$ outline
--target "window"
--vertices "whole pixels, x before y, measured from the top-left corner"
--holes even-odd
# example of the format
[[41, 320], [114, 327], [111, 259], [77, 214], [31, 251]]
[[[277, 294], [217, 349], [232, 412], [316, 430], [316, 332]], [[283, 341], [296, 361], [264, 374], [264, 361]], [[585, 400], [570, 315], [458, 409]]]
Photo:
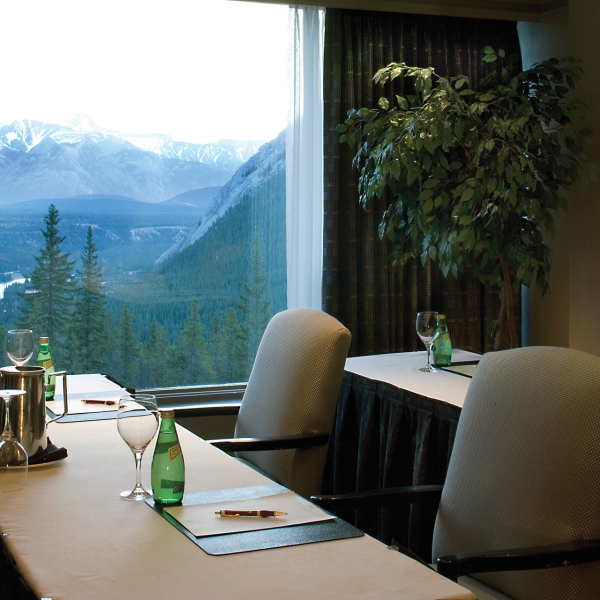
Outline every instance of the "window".
[[[133, 0], [90, 3], [60, 0], [1, 6], [2, 21], [24, 25], [8, 28], [0, 40], [4, 56], [12, 57], [0, 66], [6, 86], [0, 113], [0, 319], [3, 330], [23, 325], [49, 337], [56, 366], [72, 372], [105, 372], [136, 388], [239, 382], [247, 378], [260, 337], [271, 315], [286, 307], [285, 194], [285, 127], [287, 115], [287, 6], [213, 0], [180, 0], [164, 3]], [[61, 279], [53, 275], [56, 264], [44, 259], [49, 244], [59, 253], [67, 274], [58, 290], [69, 301], [66, 311], [43, 296]]]

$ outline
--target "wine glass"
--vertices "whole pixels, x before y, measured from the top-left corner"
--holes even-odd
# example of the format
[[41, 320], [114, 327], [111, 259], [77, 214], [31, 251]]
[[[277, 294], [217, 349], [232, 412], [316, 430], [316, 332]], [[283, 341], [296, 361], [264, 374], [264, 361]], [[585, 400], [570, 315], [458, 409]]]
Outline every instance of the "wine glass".
[[419, 369], [419, 370], [428, 372], [437, 371], [431, 366], [430, 355], [430, 351], [434, 340], [437, 336], [439, 332], [438, 328], [439, 324], [439, 315], [437, 312], [429, 311], [419, 312], [416, 318], [416, 330], [418, 335], [425, 345], [427, 350], [427, 366]]
[[34, 344], [33, 331], [29, 329], [17, 329], [7, 331], [6, 347], [8, 356], [12, 363], [17, 367], [21, 367], [27, 364], [34, 351]]
[[8, 389], [2, 389], [0, 393], [4, 403], [4, 427], [0, 439], [0, 492], [13, 492], [21, 490], [25, 485], [27, 477], [28, 467], [28, 456], [26, 450], [13, 433], [11, 428], [10, 417], [10, 409], [11, 399], [26, 394], [26, 390]]
[[141, 483], [141, 467], [142, 455], [158, 429], [159, 415], [155, 395], [131, 394], [120, 397], [117, 414], [117, 427], [122, 438], [128, 445], [134, 454], [136, 466], [136, 483], [134, 489], [125, 491], [120, 494], [121, 498], [127, 500], [142, 500], [152, 497], [152, 493], [145, 490]]

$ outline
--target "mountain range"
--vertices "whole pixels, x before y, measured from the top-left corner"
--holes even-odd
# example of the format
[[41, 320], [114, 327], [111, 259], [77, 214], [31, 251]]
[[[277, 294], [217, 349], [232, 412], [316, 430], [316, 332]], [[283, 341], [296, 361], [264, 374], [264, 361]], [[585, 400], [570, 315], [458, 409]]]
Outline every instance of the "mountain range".
[[162, 134], [127, 134], [100, 127], [83, 115], [79, 115], [66, 126], [25, 119], [0, 127], [0, 205], [42, 198], [63, 198], [71, 196], [96, 195], [125, 196], [142, 202], [163, 202], [191, 191], [224, 185], [241, 165], [255, 153], [263, 142], [222, 140], [213, 144], [196, 144], [174, 141], [170, 136]]
[[[273, 140], [265, 144], [245, 163], [239, 167], [231, 179], [215, 193], [201, 219], [199, 225], [160, 256], [156, 263], [164, 262], [173, 255], [179, 253], [202, 237], [214, 224], [222, 218], [237, 205], [254, 199], [260, 207], [260, 197], [265, 195], [265, 189], [269, 189], [285, 172], [285, 151], [286, 143], [285, 130]], [[277, 192], [285, 204], [285, 186], [282, 192]]]

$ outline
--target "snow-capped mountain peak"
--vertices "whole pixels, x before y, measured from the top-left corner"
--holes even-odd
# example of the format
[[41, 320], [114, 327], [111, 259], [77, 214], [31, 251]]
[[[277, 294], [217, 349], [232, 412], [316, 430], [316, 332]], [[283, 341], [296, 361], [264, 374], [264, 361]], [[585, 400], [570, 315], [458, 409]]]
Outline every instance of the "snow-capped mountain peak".
[[50, 124], [28, 119], [19, 120], [0, 127], [0, 203], [15, 202], [25, 200], [95, 194], [121, 195], [148, 202], [163, 201], [187, 191], [225, 184], [237, 169], [257, 152], [262, 142], [229, 140], [212, 144], [196, 144], [175, 141], [167, 134], [127, 134], [103, 128], [87, 116], [80, 114], [69, 121], [69, 125]]
[[99, 131], [108, 132], [108, 130], [105, 130], [97, 125], [89, 116], [85, 114], [79, 113], [69, 120], [66, 126], [76, 131], [86, 132], [95, 131]]

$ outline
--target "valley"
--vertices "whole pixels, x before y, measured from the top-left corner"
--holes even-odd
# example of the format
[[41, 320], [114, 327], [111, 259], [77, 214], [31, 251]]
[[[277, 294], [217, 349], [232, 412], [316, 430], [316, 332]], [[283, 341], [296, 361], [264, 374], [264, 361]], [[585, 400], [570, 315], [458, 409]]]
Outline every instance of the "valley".
[[[121, 177], [121, 185], [115, 185], [111, 193], [103, 193], [100, 186], [90, 188], [92, 192], [56, 196], [56, 171], [41, 197], [2, 203], [7, 158], [18, 156], [3, 143], [0, 128], [0, 273], [18, 272], [28, 278], [39, 265], [40, 253], [45, 246], [44, 224], [52, 204], [58, 211], [60, 248], [74, 263], [69, 277], [77, 290], [74, 303], [82, 296], [83, 254], [91, 230], [107, 319], [98, 323], [103, 337], [104, 358], [93, 366], [82, 364], [79, 335], [71, 322], [75, 312], [64, 314], [65, 326], [54, 341], [58, 362], [71, 373], [88, 368], [109, 372], [133, 387], [242, 381], [248, 376], [258, 341], [271, 315], [286, 308], [285, 199], [285, 133], [263, 145], [227, 177], [223, 176], [234, 160], [223, 149], [202, 155], [221, 179], [205, 178], [201, 187], [193, 187], [186, 175], [178, 180], [182, 167], [171, 162], [190, 162], [189, 152], [179, 159], [154, 153], [150, 166], [161, 160], [173, 180], [170, 190], [188, 188], [158, 201], [146, 202], [128, 194], [132, 180], [130, 172], [114, 171], [113, 185]], [[27, 285], [19, 283], [7, 287], [0, 303], [0, 339], [6, 329], [23, 324], [23, 312], [28, 302]], [[38, 161], [34, 151], [44, 144], [21, 136], [33, 149], [27, 152], [30, 189], [47, 175], [47, 162]], [[107, 139], [100, 134], [80, 140], [70, 137], [76, 148], [77, 161], [69, 166], [73, 173], [80, 174], [82, 146]], [[106, 161], [86, 162], [85, 178], [106, 183]], [[171, 378], [157, 381], [152, 355], [158, 353], [170, 366]], [[154, 179], [156, 172], [151, 169], [141, 177], [138, 191]], [[62, 144], [61, 155], [68, 145], [63, 138], [45, 136], [46, 144]], [[230, 141], [229, 148], [251, 147]], [[166, 188], [152, 196], [156, 201]], [[225, 167], [216, 163], [225, 159]]]

